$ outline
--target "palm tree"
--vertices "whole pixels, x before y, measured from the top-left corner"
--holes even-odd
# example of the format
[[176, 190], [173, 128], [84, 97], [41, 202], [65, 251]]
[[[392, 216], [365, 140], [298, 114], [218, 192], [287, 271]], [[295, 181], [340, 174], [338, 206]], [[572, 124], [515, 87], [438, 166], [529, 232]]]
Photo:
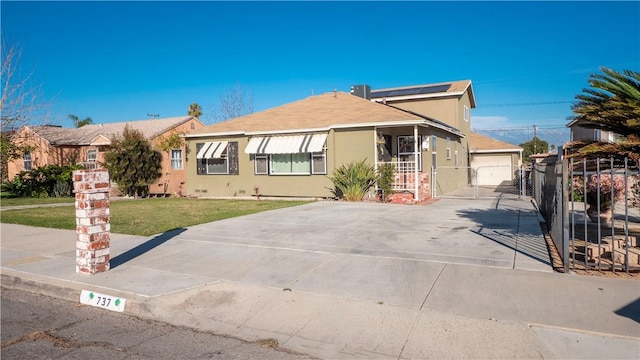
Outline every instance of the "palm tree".
[[583, 89], [583, 93], [576, 95], [577, 103], [572, 106], [572, 111], [576, 114], [568, 119], [579, 121], [582, 127], [614, 132], [620, 136], [620, 140], [615, 143], [609, 143], [593, 141], [577, 141], [569, 145], [570, 149], [578, 151], [569, 156], [580, 158], [610, 157], [621, 158], [627, 157], [633, 159], [638, 165], [640, 161], [640, 73], [626, 69], [621, 73], [605, 67], [600, 67], [602, 73], [591, 74], [588, 82], [591, 87]]
[[92, 120], [90, 117], [86, 117], [85, 119], [80, 120], [78, 116], [71, 114], [67, 116], [69, 117], [68, 118], [72, 120], [76, 128], [79, 128], [86, 125], [92, 124]]
[[188, 114], [189, 116], [200, 117], [202, 114], [202, 110], [200, 105], [194, 102], [189, 105]]

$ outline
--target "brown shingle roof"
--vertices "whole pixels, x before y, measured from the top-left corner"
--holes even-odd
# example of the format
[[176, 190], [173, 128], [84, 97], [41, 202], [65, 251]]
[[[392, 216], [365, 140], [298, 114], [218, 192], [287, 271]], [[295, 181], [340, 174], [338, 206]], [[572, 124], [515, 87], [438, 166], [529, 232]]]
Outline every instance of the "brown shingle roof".
[[470, 139], [470, 152], [493, 151], [521, 151], [524, 149], [522, 147], [514, 145], [492, 138], [472, 132]]
[[101, 135], [109, 139], [123, 131], [126, 125], [133, 129], [139, 130], [148, 140], [186, 122], [194, 117], [189, 116], [175, 117], [158, 119], [138, 120], [114, 123], [84, 125], [86, 126], [78, 128], [67, 128], [48, 126], [33, 126], [31, 129], [46, 140], [55, 145], [86, 145], [90, 144], [91, 140]]
[[188, 137], [199, 134], [238, 133], [262, 133], [307, 131], [315, 129], [325, 129], [350, 126], [364, 126], [368, 124], [414, 122], [422, 122], [429, 124], [428, 118], [364, 99], [344, 92], [331, 92], [307, 98], [259, 112], [240, 117], [199, 129], [186, 135]]

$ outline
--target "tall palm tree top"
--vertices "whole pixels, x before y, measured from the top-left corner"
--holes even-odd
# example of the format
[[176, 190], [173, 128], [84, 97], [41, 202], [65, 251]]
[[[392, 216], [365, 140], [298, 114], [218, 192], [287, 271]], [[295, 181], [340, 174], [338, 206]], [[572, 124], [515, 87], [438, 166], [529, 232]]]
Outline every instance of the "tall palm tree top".
[[621, 73], [606, 67], [600, 67], [602, 73], [591, 74], [588, 82], [591, 87], [583, 89], [583, 93], [576, 95], [577, 103], [571, 107], [574, 114], [570, 119], [579, 121], [583, 127], [611, 131], [623, 136], [635, 135], [640, 134], [640, 73], [632, 70], [625, 70]]
[[82, 127], [83, 126], [88, 125], [93, 123], [92, 119], [89, 117], [87, 117], [81, 120], [79, 117], [73, 114], [69, 114], [71, 115], [68, 115], [68, 118], [72, 120], [75, 127], [78, 128]]
[[613, 156], [617, 158], [630, 157], [637, 165], [640, 160], [640, 73], [632, 70], [625, 70], [621, 73], [606, 67], [600, 67], [601, 73], [591, 74], [588, 81], [591, 88], [585, 88], [581, 94], [576, 95], [577, 103], [571, 107], [575, 115], [569, 118], [574, 121], [578, 121], [582, 127], [597, 129], [613, 132], [621, 136], [620, 140], [614, 143], [609, 143], [593, 141], [577, 141], [569, 145], [569, 150], [577, 150], [571, 157], [604, 157]]
[[195, 102], [194, 102], [190, 104], [188, 110], [188, 114], [189, 116], [200, 117], [202, 114], [202, 110], [200, 105]]

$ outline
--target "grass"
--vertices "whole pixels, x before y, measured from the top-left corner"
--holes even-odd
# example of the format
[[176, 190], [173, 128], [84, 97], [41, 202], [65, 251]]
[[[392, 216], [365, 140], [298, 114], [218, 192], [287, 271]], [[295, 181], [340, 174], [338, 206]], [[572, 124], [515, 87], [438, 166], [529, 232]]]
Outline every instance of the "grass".
[[[309, 203], [306, 201], [266, 201], [195, 199], [162, 198], [157, 199], [122, 200], [110, 202], [111, 224], [111, 231], [116, 233], [149, 236], [171, 230], [213, 221]], [[0, 222], [63, 229], [75, 229], [75, 205], [54, 207], [13, 210], [5, 210], [0, 213]]]
[[65, 203], [74, 204], [74, 197], [49, 197], [45, 198], [27, 197], [11, 197], [5, 193], [0, 193], [0, 207], [18, 206], [25, 205], [39, 205], [57, 203]]

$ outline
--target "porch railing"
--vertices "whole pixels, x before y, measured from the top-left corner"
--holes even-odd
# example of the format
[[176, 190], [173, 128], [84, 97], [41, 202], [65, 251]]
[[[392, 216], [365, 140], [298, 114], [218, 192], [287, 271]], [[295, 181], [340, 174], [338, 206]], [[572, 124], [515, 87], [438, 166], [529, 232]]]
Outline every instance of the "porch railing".
[[394, 166], [395, 172], [394, 177], [394, 181], [392, 185], [393, 190], [415, 190], [415, 179], [414, 172], [415, 174], [416, 165], [415, 161], [392, 161], [390, 162], [377, 162], [377, 166], [384, 164], [390, 164]]

